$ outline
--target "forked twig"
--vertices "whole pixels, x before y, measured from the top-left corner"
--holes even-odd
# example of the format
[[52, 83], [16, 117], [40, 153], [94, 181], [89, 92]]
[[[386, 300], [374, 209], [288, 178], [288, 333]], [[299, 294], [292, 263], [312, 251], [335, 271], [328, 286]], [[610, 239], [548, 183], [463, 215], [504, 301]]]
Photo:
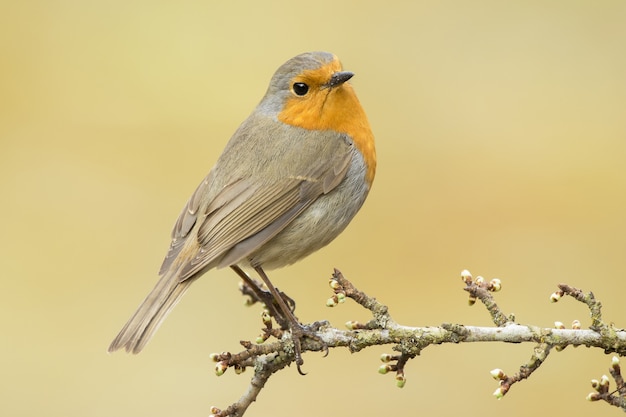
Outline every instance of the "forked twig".
[[[388, 307], [358, 289], [335, 268], [330, 281], [333, 293], [326, 303], [330, 308], [351, 299], [372, 313], [372, 319], [365, 323], [350, 321], [346, 322], [347, 330], [334, 329], [326, 322], [317, 322], [306, 326], [315, 333], [315, 338], [304, 337], [301, 346], [302, 352], [344, 347], [354, 352], [373, 346], [390, 345], [398, 354], [383, 354], [379, 373], [395, 372], [396, 386], [403, 387], [406, 382], [405, 369], [408, 362], [417, 356], [428, 346], [446, 343], [461, 343], [495, 341], [514, 343], [531, 342], [536, 344], [529, 361], [520, 366], [519, 371], [510, 377], [500, 369], [491, 370], [492, 376], [499, 381], [499, 386], [494, 395], [501, 399], [514, 384], [530, 377], [546, 360], [553, 349], [558, 351], [568, 346], [584, 346], [601, 348], [607, 353], [613, 352], [620, 356], [626, 355], [626, 332], [603, 323], [600, 302], [590, 293], [586, 294], [580, 290], [564, 284], [550, 297], [553, 302], [566, 295], [586, 304], [591, 312], [592, 321], [590, 329], [582, 329], [581, 323], [576, 320], [570, 330], [560, 323], [555, 323], [556, 328], [550, 329], [518, 324], [512, 315], [506, 315], [495, 301], [493, 294], [501, 289], [503, 283], [498, 279], [486, 280], [479, 276], [473, 279], [469, 271], [463, 271], [462, 276], [471, 306], [479, 299], [491, 316], [496, 327], [480, 327], [446, 323], [436, 327], [411, 327], [398, 324], [391, 317]], [[215, 417], [242, 416], [264, 387], [272, 375], [295, 361], [293, 342], [288, 330], [273, 328], [272, 319], [277, 310], [273, 308], [265, 308], [262, 317], [264, 327], [256, 342], [242, 341], [243, 351], [234, 354], [228, 352], [210, 355], [216, 363], [215, 373], [220, 376], [231, 367], [239, 374], [252, 367], [254, 372], [247, 390], [238, 401], [222, 410], [212, 406], [211, 413]], [[610, 372], [618, 387], [612, 392], [608, 392], [608, 376], [591, 384], [596, 391], [587, 397], [591, 400], [602, 400], [626, 410], [626, 389], [619, 367], [619, 361], [616, 356]], [[267, 300], [259, 289], [251, 290], [244, 285], [241, 292], [251, 297], [252, 303]]]

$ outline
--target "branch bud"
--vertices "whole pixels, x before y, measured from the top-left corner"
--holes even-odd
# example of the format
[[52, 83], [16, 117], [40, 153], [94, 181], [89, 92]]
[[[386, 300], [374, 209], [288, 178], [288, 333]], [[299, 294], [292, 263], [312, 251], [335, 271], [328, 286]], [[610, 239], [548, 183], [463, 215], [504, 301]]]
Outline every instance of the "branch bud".
[[402, 388], [404, 387], [406, 382], [406, 378], [404, 374], [398, 374], [395, 379], [396, 379], [396, 385], [398, 388]]
[[581, 324], [579, 320], [573, 320], [572, 325], [572, 329], [576, 330], [580, 330], [581, 328]]
[[468, 304], [469, 306], [473, 306], [476, 302], [476, 300], [477, 300], [475, 296], [471, 295], [470, 295], [468, 300]]
[[335, 307], [338, 303], [338, 299], [336, 295], [333, 295], [332, 297], [327, 300], [326, 305], [328, 307]]
[[592, 379], [591, 382], [591, 386], [596, 390], [598, 390], [600, 386], [600, 382], [596, 379]]
[[382, 355], [381, 353], [380, 359], [383, 363], [387, 363], [393, 360], [393, 356], [391, 354], [383, 353]]
[[464, 283], [469, 284], [472, 282], [472, 276], [470, 272], [466, 269], [461, 272], [461, 277]]
[[363, 326], [357, 321], [351, 320], [353, 321], [347, 321], [345, 324], [346, 328], [350, 330], [355, 330], [363, 328]]
[[336, 280], [331, 278], [329, 281], [329, 287], [330, 285], [331, 289], [336, 290], [340, 289], [341, 287], [340, 283]]
[[608, 376], [604, 375], [603, 374], [599, 383], [600, 387], [606, 387], [608, 388], [610, 382]]
[[498, 400], [501, 399], [504, 395], [504, 393], [501, 387], [495, 390], [493, 394]]
[[497, 380], [503, 380], [507, 378], [507, 377], [503, 370], [498, 368], [491, 370], [490, 373], [493, 378]]
[[497, 278], [493, 278], [490, 282], [489, 284], [490, 286], [490, 291], [495, 292], [497, 292], [501, 290], [502, 284], [501, 285], [501, 280]]
[[220, 361], [215, 367], [215, 372], [217, 376], [222, 376], [228, 368], [228, 363], [225, 361]]
[[593, 393], [589, 393], [586, 398], [587, 401], [596, 401], [600, 400], [600, 397], [598, 393], [596, 392], [591, 392]]
[[267, 310], [264, 310], [262, 313], [262, 321], [264, 325], [269, 326], [271, 323], [271, 316]]
[[485, 280], [482, 276], [477, 276], [475, 280], [475, 284], [480, 285], [484, 284]]
[[612, 359], [611, 364], [613, 368], [619, 369], [620, 361], [618, 356], [613, 356]]
[[378, 369], [378, 372], [383, 375], [388, 373], [391, 369], [391, 366], [388, 364], [383, 364], [385, 365], [381, 365]]
[[555, 292], [551, 294], [550, 299], [551, 302], [554, 303], [558, 302], [561, 297], [561, 295], [559, 293]]
[[565, 327], [564, 323], [563, 323], [559, 321], [555, 321], [554, 323], [554, 327], [557, 329], [565, 329]]

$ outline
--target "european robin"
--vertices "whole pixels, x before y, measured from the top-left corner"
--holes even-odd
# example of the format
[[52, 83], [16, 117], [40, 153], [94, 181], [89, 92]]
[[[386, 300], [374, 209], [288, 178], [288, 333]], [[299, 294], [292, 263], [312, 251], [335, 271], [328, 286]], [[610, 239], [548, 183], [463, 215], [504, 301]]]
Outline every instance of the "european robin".
[[194, 281], [210, 269], [229, 266], [248, 283], [251, 279], [241, 268], [252, 268], [266, 284], [279, 310], [273, 309], [277, 315], [283, 314], [282, 326], [291, 330], [296, 348], [296, 362], [301, 370], [300, 337], [313, 335], [298, 322], [283, 295], [275, 290], [264, 271], [294, 263], [328, 244], [342, 232], [365, 201], [375, 176], [376, 162], [374, 139], [367, 117], [349, 81], [355, 74], [344, 70], [336, 55], [325, 52], [309, 52], [291, 58], [276, 71], [263, 98], [251, 114], [237, 129], [214, 166], [192, 195], [175, 223], [170, 247], [161, 267], [159, 281], [110, 345], [109, 353], [124, 347], [127, 352], [137, 353], [142, 350], [171, 310]]

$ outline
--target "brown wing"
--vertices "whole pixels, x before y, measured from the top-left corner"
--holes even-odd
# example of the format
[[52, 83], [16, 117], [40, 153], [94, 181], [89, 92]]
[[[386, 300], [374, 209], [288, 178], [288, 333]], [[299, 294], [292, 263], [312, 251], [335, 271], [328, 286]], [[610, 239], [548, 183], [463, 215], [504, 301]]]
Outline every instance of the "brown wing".
[[186, 239], [195, 234], [190, 231], [197, 229], [197, 242], [200, 248], [190, 256], [185, 253], [190, 258], [180, 260], [183, 265], [178, 274], [179, 283], [207, 268], [228, 266], [235, 263], [249, 255], [282, 230], [298, 215], [320, 196], [331, 191], [342, 181], [348, 170], [353, 149], [350, 142], [335, 135], [334, 141], [323, 152], [325, 157], [321, 158], [317, 156], [311, 159], [311, 164], [296, 175], [286, 175], [272, 182], [260, 183], [255, 177], [235, 179], [222, 188], [202, 210], [202, 201], [211, 186], [211, 174], [200, 184], [176, 222], [172, 235], [173, 240], [168, 254], [161, 269], [161, 273], [167, 270], [179, 255]]
[[196, 189], [187, 203], [179, 216], [171, 233], [172, 240], [167, 254], [160, 268], [159, 275], [163, 275], [169, 268], [180, 252], [184, 244], [189, 233], [197, 221], [198, 215], [198, 211], [201, 205], [202, 197], [206, 195], [210, 186], [213, 172], [212, 170], [203, 180]]

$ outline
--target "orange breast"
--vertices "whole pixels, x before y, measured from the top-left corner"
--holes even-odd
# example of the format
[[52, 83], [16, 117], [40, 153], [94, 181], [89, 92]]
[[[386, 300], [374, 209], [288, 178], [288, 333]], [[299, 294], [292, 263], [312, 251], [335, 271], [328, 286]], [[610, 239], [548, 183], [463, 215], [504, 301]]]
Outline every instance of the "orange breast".
[[352, 138], [356, 147], [363, 155], [367, 168], [366, 179], [371, 186], [375, 175], [376, 167], [376, 157], [374, 139], [367, 117], [350, 83], [345, 83], [332, 89], [325, 88], [314, 92], [304, 99], [300, 97], [291, 97], [285, 104], [283, 110], [278, 114], [278, 119], [287, 124], [311, 130], [330, 130], [347, 134]]

